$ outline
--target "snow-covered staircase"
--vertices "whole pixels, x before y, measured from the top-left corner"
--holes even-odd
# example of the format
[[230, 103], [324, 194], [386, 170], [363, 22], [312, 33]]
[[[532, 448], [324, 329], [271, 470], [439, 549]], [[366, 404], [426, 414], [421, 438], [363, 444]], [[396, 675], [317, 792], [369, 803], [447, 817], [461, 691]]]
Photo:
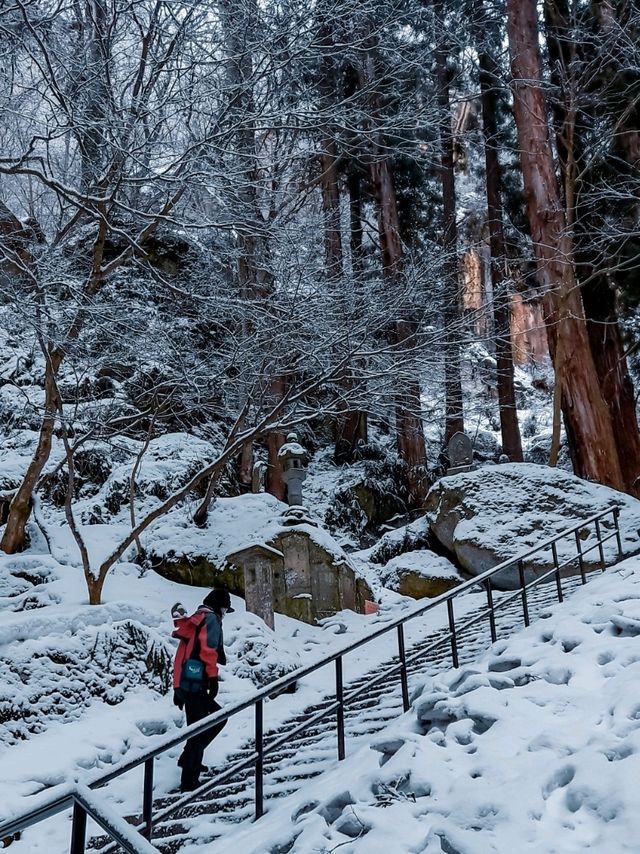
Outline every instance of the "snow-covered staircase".
[[[153, 845], [165, 854], [179, 851], [197, 825], [197, 840], [213, 853], [217, 848], [215, 840], [224, 834], [224, 824], [252, 819], [254, 812], [254, 771], [251, 765], [233, 777], [194, 797], [163, 821], [160, 817], [182, 795], [171, 794], [155, 800], [153, 813], [160, 818], [153, 826]], [[296, 735], [270, 754], [269, 745], [335, 702], [335, 695], [329, 695], [317, 704], [309, 707], [265, 735], [264, 801], [266, 811], [275, 800], [302, 789], [306, 781], [323, 773], [337, 762], [336, 716], [335, 712]], [[353, 697], [345, 705], [345, 727], [347, 751], [351, 751], [366, 743], [394, 718], [404, 712], [398, 671], [390, 671], [399, 659], [395, 656], [374, 665], [369, 672], [345, 684], [345, 694]], [[409, 668], [409, 686], [415, 686], [425, 677], [450, 668], [452, 664], [449, 628], [444, 623], [440, 629], [425, 628], [424, 636], [407, 645], [407, 656], [417, 658]], [[457, 638], [460, 663], [467, 664], [477, 658], [491, 643], [489, 622], [487, 617], [465, 629], [459, 627]], [[494, 599], [497, 609], [502, 598], [511, 597], [511, 601], [495, 611], [498, 638], [505, 637], [523, 626], [522, 602], [519, 596], [495, 592]], [[528, 594], [528, 608], [531, 621], [542, 614], [557, 600], [556, 585], [552, 582], [531, 589]], [[255, 749], [251, 741], [225, 761], [225, 768], [251, 757]], [[118, 847], [101, 837], [89, 841], [89, 848], [103, 852], [119, 851]], [[563, 593], [568, 594], [581, 583], [579, 577], [563, 578]], [[463, 597], [471, 607], [475, 600], [480, 611], [487, 603], [480, 593]], [[385, 670], [391, 673], [388, 679], [371, 686], [371, 680]], [[128, 819], [136, 824], [142, 823], [139, 815]], [[419, 652], [427, 649], [423, 658]], [[213, 745], [210, 755], [216, 755]]]

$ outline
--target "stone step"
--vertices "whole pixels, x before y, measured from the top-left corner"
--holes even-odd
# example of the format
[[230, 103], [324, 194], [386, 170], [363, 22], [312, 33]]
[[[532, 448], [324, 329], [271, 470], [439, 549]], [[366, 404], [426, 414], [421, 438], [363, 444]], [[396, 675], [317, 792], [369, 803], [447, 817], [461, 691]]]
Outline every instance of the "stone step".
[[[265, 757], [264, 797], [266, 805], [299, 790], [310, 779], [317, 777], [337, 761], [336, 716], [335, 711]], [[179, 810], [176, 815], [154, 827], [154, 843], [162, 854], [175, 854], [188, 834], [192, 822], [199, 822], [197, 839], [201, 839], [203, 816], [212, 816], [209, 841], [213, 844], [220, 834], [216, 833], [216, 825], [247, 820], [254, 816], [254, 769], [250, 767], [239, 772], [233, 780], [221, 784]], [[368, 683], [381, 672], [380, 667], [392, 668], [399, 660], [395, 655], [380, 663], [378, 668], [347, 683], [344, 692], [355, 694], [345, 705], [345, 727], [347, 750], [353, 750], [383, 729], [402, 712], [400, 678], [398, 672], [372, 686]], [[446, 626], [431, 632], [407, 647], [408, 656], [417, 654], [417, 659], [408, 666], [410, 683], [452, 667], [450, 642]], [[463, 617], [457, 627], [458, 652], [461, 665], [471, 662], [491, 644], [488, 617], [487, 617], [468, 628], [462, 628]], [[329, 707], [335, 698], [330, 695], [265, 734], [266, 747], [309, 718]], [[515, 598], [495, 614], [498, 637], [506, 636], [523, 626], [522, 604], [520, 598]], [[556, 584], [547, 584], [529, 592], [528, 605], [531, 620], [541, 615], [556, 599]], [[254, 751], [250, 742], [225, 760], [227, 766], [246, 758]], [[156, 811], [164, 809], [179, 797], [176, 793], [159, 798], [153, 803]], [[563, 589], [567, 594], [579, 584], [580, 578], [563, 579]], [[107, 843], [103, 836], [91, 840], [91, 847], [98, 851]], [[494, 600], [497, 605], [505, 594], [494, 592]], [[438, 638], [442, 643], [434, 649], [430, 648]], [[131, 817], [132, 824], [139, 823], [140, 817]], [[418, 653], [425, 651], [423, 659]]]

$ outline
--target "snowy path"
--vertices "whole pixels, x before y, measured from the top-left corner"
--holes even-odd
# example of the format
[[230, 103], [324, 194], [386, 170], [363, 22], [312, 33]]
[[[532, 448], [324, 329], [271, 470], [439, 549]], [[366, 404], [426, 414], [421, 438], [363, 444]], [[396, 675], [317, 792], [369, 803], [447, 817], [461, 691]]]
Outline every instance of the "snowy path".
[[[168, 819], [154, 826], [154, 843], [163, 854], [171, 854], [186, 847], [191, 851], [206, 845], [206, 852], [222, 851], [223, 842], [216, 844], [236, 823], [253, 818], [253, 770], [251, 766], [228, 781], [199, 796]], [[269, 803], [300, 790], [307, 781], [336, 766], [338, 762], [335, 718], [333, 714], [293, 738], [266, 758], [264, 788], [265, 810], [269, 810]], [[402, 699], [398, 674], [392, 675], [389, 680], [370, 687], [369, 683], [384, 667], [391, 668], [399, 660], [394, 656], [374, 667], [367, 674], [345, 683], [345, 693], [355, 693], [355, 698], [345, 708], [345, 719], [347, 753], [355, 750], [402, 713]], [[414, 690], [426, 677], [451, 668], [451, 653], [447, 628], [443, 625], [439, 630], [425, 625], [424, 635], [407, 643], [408, 657], [430, 647], [441, 637], [441, 644], [409, 667], [409, 690]], [[490, 646], [489, 624], [486, 618], [458, 635], [460, 663], [471, 662]], [[521, 599], [516, 598], [496, 614], [498, 638], [505, 637], [523, 626]], [[265, 748], [334, 701], [334, 695], [329, 695], [324, 699], [265, 735]], [[529, 612], [532, 620], [557, 600], [555, 583], [542, 585], [529, 592]], [[478, 593], [464, 596], [465, 612], [486, 607], [486, 599]], [[253, 742], [248, 742], [243, 748], [229, 757], [226, 764], [231, 765], [249, 757], [253, 751]], [[156, 799], [153, 813], [162, 811], [180, 796], [173, 794]], [[563, 592], [568, 593], [580, 584], [580, 578], [563, 578]], [[102, 851], [116, 851], [101, 838], [95, 838], [89, 846]], [[503, 596], [514, 595], [495, 593], [496, 605]], [[395, 635], [389, 634], [389, 645], [395, 643]]]

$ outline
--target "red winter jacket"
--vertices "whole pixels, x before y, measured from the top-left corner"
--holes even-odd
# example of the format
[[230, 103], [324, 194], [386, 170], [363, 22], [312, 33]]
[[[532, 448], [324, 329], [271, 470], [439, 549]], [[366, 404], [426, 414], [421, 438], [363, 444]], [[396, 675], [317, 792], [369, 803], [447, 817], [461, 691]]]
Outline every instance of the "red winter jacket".
[[200, 645], [199, 659], [205, 664], [205, 670], [207, 678], [214, 678], [218, 676], [218, 663], [225, 664], [221, 619], [215, 612], [205, 606], [201, 605], [193, 615], [179, 618], [174, 620], [175, 629], [171, 636], [180, 640], [174, 661], [173, 681], [174, 689], [179, 687], [183, 663], [186, 659], [190, 658], [194, 647], [196, 635], [199, 639]]

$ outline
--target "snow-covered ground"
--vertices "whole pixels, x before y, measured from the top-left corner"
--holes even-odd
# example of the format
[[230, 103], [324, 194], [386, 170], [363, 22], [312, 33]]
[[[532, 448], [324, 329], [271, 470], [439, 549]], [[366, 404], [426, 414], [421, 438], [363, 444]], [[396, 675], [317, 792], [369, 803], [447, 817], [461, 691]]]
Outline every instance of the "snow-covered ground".
[[413, 709], [389, 727], [385, 735], [355, 754], [271, 812], [256, 825], [244, 827], [225, 839], [227, 850], [256, 854], [280, 852], [378, 852], [440, 854], [509, 854], [526, 851], [550, 854], [581, 852], [638, 852], [640, 835], [637, 789], [640, 767], [640, 559], [631, 558], [590, 583], [529, 628], [496, 644], [474, 665], [442, 674], [415, 692]]
[[[0, 555], [0, 712], [0, 822], [34, 806], [55, 787], [75, 780], [85, 783], [165, 737], [177, 733], [184, 724], [183, 714], [173, 706], [166, 678], [172, 652], [170, 606], [178, 600], [193, 610], [209, 590], [175, 583], [126, 561], [117, 564], [108, 576], [101, 606], [88, 606], [82, 573], [68, 528], [50, 526], [52, 558], [43, 539], [34, 535], [30, 550], [18, 556]], [[388, 591], [379, 615], [363, 616], [346, 610], [313, 627], [278, 614], [274, 633], [257, 617], [245, 611], [243, 600], [234, 597], [235, 613], [225, 616], [224, 631], [229, 665], [222, 672], [219, 700], [225, 708], [241, 701], [260, 686], [295, 668], [320, 659], [416, 605], [410, 600]], [[265, 713], [269, 729], [325, 696], [333, 688], [333, 667], [328, 667], [299, 682], [297, 691], [268, 701]], [[68, 849], [69, 817], [63, 814], [25, 832], [11, 847], [16, 854], [62, 854]], [[251, 710], [236, 716], [208, 751], [208, 761], [215, 767], [253, 734]], [[103, 793], [121, 816], [138, 810], [141, 794], [141, 771], [133, 771], [110, 784]], [[179, 781], [178, 747], [159, 757], [155, 772], [156, 795], [175, 789]], [[86, 526], [95, 560], [108, 552], [122, 533], [117, 524]], [[389, 657], [388, 643], [385, 639], [351, 656], [344, 677], [350, 679], [371, 667], [371, 657]], [[247, 498], [235, 500], [244, 507], [245, 530], [257, 521], [246, 508]], [[229, 529], [231, 540], [238, 536], [241, 525]]]

